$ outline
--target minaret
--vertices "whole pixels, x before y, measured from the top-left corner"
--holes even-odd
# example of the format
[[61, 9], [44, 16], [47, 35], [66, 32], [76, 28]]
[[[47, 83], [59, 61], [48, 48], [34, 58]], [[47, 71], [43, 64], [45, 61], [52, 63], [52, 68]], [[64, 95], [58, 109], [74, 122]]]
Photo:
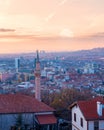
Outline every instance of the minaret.
[[36, 61], [35, 65], [36, 63], [35, 67], [36, 65], [35, 69], [35, 73], [34, 71], [35, 77], [35, 98], [40, 101], [41, 101], [41, 93], [40, 86], [41, 88], [40, 81], [41, 83], [40, 79], [41, 81], [41, 71], [40, 67], [39, 54], [37, 50], [36, 54], [37, 54]]

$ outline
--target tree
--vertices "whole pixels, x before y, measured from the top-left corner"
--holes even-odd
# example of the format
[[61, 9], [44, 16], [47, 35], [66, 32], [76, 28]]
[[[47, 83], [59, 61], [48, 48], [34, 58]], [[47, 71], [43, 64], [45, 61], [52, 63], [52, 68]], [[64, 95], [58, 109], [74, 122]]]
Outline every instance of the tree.
[[70, 112], [69, 111], [69, 107], [73, 102], [81, 100], [86, 100], [92, 97], [92, 95], [90, 91], [84, 91], [83, 89], [83, 92], [81, 92], [77, 89], [71, 88], [72, 89], [67, 88], [65, 89], [61, 89], [60, 92], [56, 92], [49, 94], [45, 93], [43, 101], [44, 102], [51, 106], [52, 107], [56, 110], [56, 114], [59, 116], [67, 118], [70, 118], [68, 117]]
[[19, 114], [16, 119], [16, 126], [17, 130], [22, 130], [23, 121], [22, 116], [22, 114]]

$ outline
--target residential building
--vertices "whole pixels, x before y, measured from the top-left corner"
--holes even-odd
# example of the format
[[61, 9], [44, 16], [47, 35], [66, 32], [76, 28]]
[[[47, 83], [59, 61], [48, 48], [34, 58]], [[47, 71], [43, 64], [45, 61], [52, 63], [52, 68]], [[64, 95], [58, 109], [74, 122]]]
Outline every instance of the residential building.
[[[21, 130], [22, 128], [26, 130], [28, 129], [29, 130], [33, 129], [34, 130], [56, 130], [57, 127], [56, 126], [57, 121], [55, 116], [54, 115], [54, 109], [48, 106], [42, 102], [39, 101], [33, 97], [25, 95], [19, 94], [1, 94], [0, 97], [0, 130], [17, 130]], [[20, 129], [19, 128], [20, 126]]]
[[70, 106], [72, 113], [72, 130], [104, 130], [104, 105], [103, 106], [104, 102], [104, 99], [102, 97], [98, 97], [87, 101], [79, 101], [74, 103]]

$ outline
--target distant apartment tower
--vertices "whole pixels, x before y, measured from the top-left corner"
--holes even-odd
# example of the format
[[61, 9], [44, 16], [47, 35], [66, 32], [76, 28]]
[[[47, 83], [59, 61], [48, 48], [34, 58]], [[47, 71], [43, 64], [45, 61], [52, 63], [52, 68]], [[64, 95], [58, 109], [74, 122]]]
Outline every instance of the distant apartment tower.
[[92, 64], [87, 64], [84, 66], [84, 70], [83, 73], [86, 74], [94, 74], [95, 72], [94, 65]]
[[36, 61], [35, 65], [36, 63], [35, 68], [35, 73], [34, 71], [35, 79], [35, 98], [40, 101], [41, 101], [41, 84], [40, 86], [41, 82], [40, 79], [41, 81], [41, 71], [40, 67], [39, 54], [37, 50], [36, 54], [37, 54]]
[[19, 58], [15, 58], [15, 65], [16, 73], [18, 73], [20, 65], [20, 59]]

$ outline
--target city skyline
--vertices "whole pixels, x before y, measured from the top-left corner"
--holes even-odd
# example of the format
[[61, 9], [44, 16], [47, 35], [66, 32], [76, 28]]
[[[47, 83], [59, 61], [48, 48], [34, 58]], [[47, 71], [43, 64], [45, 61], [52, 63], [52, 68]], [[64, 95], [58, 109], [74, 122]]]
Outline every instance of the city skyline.
[[55, 51], [70, 51], [83, 50], [95, 48], [100, 47], [104, 47], [104, 13], [104, 7], [103, 9], [104, 1], [102, 0], [98, 1], [98, 0], [54, 0], [47, 0], [43, 1], [39, 0], [26, 0], [28, 1], [22, 0], [3, 0], [5, 1], [0, 0], [0, 53], [9, 53], [28, 52], [32, 52], [38, 49], [38, 50]]

